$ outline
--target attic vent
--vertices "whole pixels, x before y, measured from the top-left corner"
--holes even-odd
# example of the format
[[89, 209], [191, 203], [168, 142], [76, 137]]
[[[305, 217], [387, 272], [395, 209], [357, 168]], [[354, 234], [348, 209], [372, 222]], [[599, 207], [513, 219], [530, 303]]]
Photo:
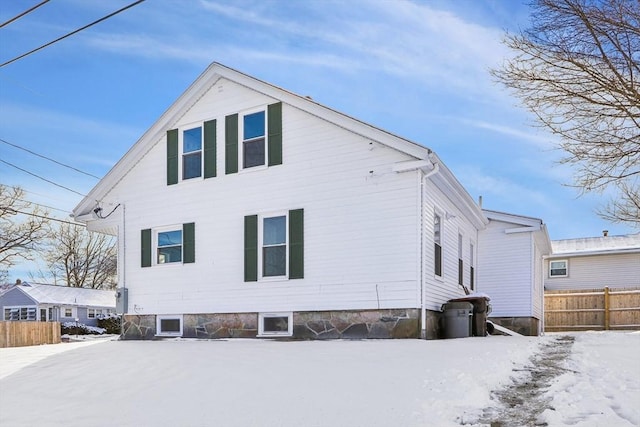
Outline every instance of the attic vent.
[[604, 237], [607, 237], [608, 235], [608, 230], [603, 230], [603, 232], [602, 232]]

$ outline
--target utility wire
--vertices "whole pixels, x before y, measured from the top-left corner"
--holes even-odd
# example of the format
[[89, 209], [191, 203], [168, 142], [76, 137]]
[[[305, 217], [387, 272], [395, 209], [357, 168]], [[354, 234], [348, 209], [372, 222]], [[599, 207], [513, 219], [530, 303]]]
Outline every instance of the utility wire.
[[15, 200], [17, 200], [30, 204], [35, 205], [48, 209], [59, 211], [65, 213], [69, 213], [69, 211], [42, 204], [28, 200], [24, 199], [20, 199], [18, 198]]
[[0, 163], [1, 162], [7, 165], [15, 168], [35, 177], [54, 185], [74, 193], [83, 197], [86, 197], [86, 195], [69, 188], [57, 183], [26, 170], [4, 160], [0, 159]]
[[[58, 219], [51, 217], [49, 217], [32, 213], [20, 211], [13, 209], [9, 208], [10, 213], [21, 214], [36, 217], [49, 220], [67, 224], [78, 226], [86, 227], [86, 225], [85, 224], [68, 221]], [[1, 210], [3, 208], [1, 207], [0, 207]]]
[[83, 30], [103, 21], [112, 17], [134, 6], [143, 2], [145, 0], [139, 0], [137, 1], [93, 22], [82, 27], [56, 39], [39, 47], [21, 55], [10, 60], [0, 64], [0, 68], [12, 63], [29, 55], [47, 47], [70, 36], [75, 34]]
[[[58, 202], [63, 201], [66, 203], [67, 201], [57, 197], [52, 197], [48, 194], [44, 194], [28, 190], [22, 187], [17, 186], [13, 185], [6, 185], [4, 186], [8, 188], [19, 189], [24, 192], [27, 193], [42, 197]], [[4, 185], [5, 184], [0, 184], [0, 185]], [[36, 202], [32, 202], [30, 203], [34, 203]]]
[[1, 24], [0, 23], [0, 28], [1, 28], [20, 18], [25, 15], [33, 11], [48, 2], [50, 0], [45, 0], [40, 3], [36, 5], [5, 22]]
[[37, 153], [28, 149], [7, 141], [1, 138], [0, 137], [0, 142], [1, 142], [19, 149], [46, 160], [50, 161], [59, 165], [75, 171], [94, 178], [100, 180], [101, 178], [90, 173], [81, 170], [69, 165], [60, 162], [56, 160], [46, 156]]

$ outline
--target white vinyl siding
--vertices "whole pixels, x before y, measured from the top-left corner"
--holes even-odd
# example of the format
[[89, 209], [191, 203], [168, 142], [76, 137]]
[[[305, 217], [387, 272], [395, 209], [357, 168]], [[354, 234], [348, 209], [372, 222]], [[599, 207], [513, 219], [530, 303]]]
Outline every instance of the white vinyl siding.
[[[423, 244], [423, 271], [425, 308], [440, 312], [442, 304], [450, 299], [464, 296], [464, 291], [458, 282], [459, 253], [457, 235], [462, 234], [464, 243], [477, 238], [477, 230], [463, 214], [459, 212], [451, 200], [439, 191], [431, 179], [427, 179], [424, 185], [422, 198], [423, 202], [423, 223], [429, 226]], [[434, 212], [438, 213], [441, 217], [442, 249], [442, 276], [436, 276], [434, 272], [435, 250], [433, 227]], [[470, 255], [467, 251], [463, 251], [463, 263], [468, 266], [470, 262]], [[463, 271], [463, 283], [467, 283], [469, 279], [469, 271]]]
[[[618, 288], [640, 287], [640, 253], [629, 253], [627, 254], [609, 254], [589, 256], [582, 256], [555, 258], [556, 259], [568, 260], [569, 272], [568, 277], [545, 277], [545, 288], [549, 290], [598, 289], [606, 286]], [[545, 271], [549, 271], [549, 264], [554, 258], [545, 261]]]
[[[283, 103], [283, 165], [276, 168], [258, 168], [250, 173], [220, 175], [214, 180], [195, 180], [179, 185], [167, 186], [165, 180], [166, 147], [159, 142], [113, 189], [112, 195], [126, 206], [126, 280], [129, 285], [129, 305], [140, 313], [283, 312], [306, 310], [420, 308], [420, 214], [419, 171], [396, 173], [391, 170], [394, 163], [416, 159], [390, 148], [372, 147], [371, 141]], [[244, 216], [293, 208], [304, 209], [304, 279], [270, 278], [269, 282], [244, 283], [243, 249], [243, 224]], [[187, 268], [140, 268], [140, 231], [152, 224], [176, 224], [196, 220], [199, 235], [208, 236], [210, 242], [198, 245], [198, 261]], [[224, 116], [250, 110], [278, 101], [222, 79], [171, 127], [178, 128], [190, 123], [218, 119], [218, 141], [224, 141]], [[218, 144], [217, 169], [224, 170], [224, 144]], [[446, 197], [439, 195], [443, 206], [448, 204]], [[167, 199], [177, 208], [167, 209]], [[455, 252], [449, 259], [457, 260]]]
[[532, 233], [525, 232], [506, 234], [504, 229], [511, 229], [521, 227], [521, 225], [507, 223], [500, 221], [491, 221], [487, 228], [481, 232], [481, 237], [478, 244], [478, 265], [482, 267], [478, 271], [476, 290], [487, 294], [491, 297], [492, 312], [491, 317], [532, 317], [532, 301], [534, 250]]

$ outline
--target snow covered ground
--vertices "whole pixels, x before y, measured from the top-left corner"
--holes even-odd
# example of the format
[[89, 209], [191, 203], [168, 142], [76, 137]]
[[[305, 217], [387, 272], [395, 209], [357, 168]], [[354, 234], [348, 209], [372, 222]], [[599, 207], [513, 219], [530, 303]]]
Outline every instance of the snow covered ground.
[[[526, 380], [529, 358], [556, 344], [557, 333], [541, 337], [510, 337], [500, 336], [433, 341], [409, 340], [322, 341], [212, 340], [118, 341], [109, 339], [31, 347], [0, 349], [0, 426], [33, 426], [261, 426], [478, 426], [486, 409], [501, 405], [491, 392], [506, 388], [515, 380]], [[567, 370], [552, 380], [544, 397], [549, 403], [536, 422], [554, 426], [640, 426], [640, 332], [588, 332], [569, 334], [575, 338], [570, 354], [563, 364]]]

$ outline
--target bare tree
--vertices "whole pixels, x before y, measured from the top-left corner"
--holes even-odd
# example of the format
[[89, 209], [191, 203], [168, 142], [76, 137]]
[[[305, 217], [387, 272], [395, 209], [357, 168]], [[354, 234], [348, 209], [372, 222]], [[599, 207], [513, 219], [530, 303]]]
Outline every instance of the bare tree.
[[68, 223], [62, 223], [57, 227], [43, 252], [43, 256], [50, 270], [49, 274], [64, 281], [69, 287], [81, 287], [97, 289], [112, 289], [116, 287], [117, 262], [116, 243], [115, 239], [110, 236], [104, 234], [89, 232], [82, 226]]
[[6, 280], [9, 269], [21, 260], [33, 260], [39, 247], [43, 243], [49, 232], [48, 212], [28, 201], [24, 200], [24, 191], [17, 187], [11, 187], [0, 184], [0, 281]]
[[640, 1], [633, 0], [533, 0], [532, 26], [519, 34], [506, 34], [505, 42], [517, 55], [492, 73], [499, 81], [512, 90], [527, 108], [536, 115], [538, 124], [560, 137], [560, 148], [566, 153], [560, 162], [576, 166], [573, 185], [583, 193], [593, 191], [602, 193], [605, 189], [613, 189], [617, 196], [599, 210], [599, 214], [608, 220], [640, 226]]

